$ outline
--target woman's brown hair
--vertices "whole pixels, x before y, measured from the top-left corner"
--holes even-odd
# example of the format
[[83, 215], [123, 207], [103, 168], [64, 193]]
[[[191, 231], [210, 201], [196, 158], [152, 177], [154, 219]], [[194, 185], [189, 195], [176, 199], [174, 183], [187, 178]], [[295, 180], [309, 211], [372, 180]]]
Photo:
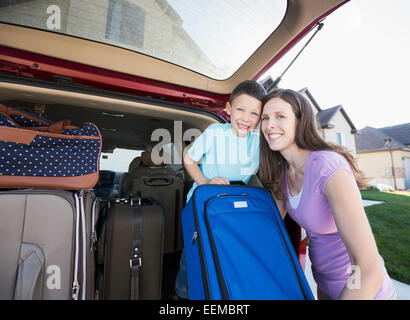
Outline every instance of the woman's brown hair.
[[[319, 134], [317, 128], [316, 119], [311, 106], [307, 99], [298, 92], [288, 89], [276, 89], [267, 95], [262, 102], [262, 112], [266, 103], [274, 98], [279, 98], [290, 104], [296, 117], [297, 121], [295, 137], [295, 143], [299, 148], [312, 151], [320, 151], [324, 150], [337, 152], [346, 158], [353, 172], [356, 182], [360, 189], [367, 187], [366, 180], [358, 167], [353, 157], [346, 148], [324, 141]], [[277, 199], [284, 200], [287, 198], [284, 191], [285, 173], [285, 169], [288, 164], [280, 152], [271, 150], [262, 132], [260, 133], [260, 162], [259, 177], [261, 181], [265, 186]]]

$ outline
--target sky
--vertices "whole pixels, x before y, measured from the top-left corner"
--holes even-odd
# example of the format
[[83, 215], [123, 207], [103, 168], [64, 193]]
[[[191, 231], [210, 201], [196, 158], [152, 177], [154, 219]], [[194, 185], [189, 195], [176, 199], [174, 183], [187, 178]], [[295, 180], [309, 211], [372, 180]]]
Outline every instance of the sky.
[[[352, 0], [337, 10], [324, 21], [324, 26], [284, 76], [278, 86], [297, 90], [307, 87], [323, 110], [341, 104], [358, 130], [368, 126], [378, 128], [410, 122], [410, 50], [410, 0]], [[310, 38], [309, 34], [292, 51], [269, 70], [262, 78], [270, 74], [275, 79], [287, 66], [301, 47]]]

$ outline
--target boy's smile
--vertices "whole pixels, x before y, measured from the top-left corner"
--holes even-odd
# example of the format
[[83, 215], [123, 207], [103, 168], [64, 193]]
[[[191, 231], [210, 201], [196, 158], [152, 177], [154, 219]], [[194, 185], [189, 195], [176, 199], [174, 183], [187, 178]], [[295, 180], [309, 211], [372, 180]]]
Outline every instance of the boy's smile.
[[241, 94], [235, 99], [231, 105], [227, 102], [227, 112], [230, 117], [232, 130], [234, 134], [240, 137], [243, 137], [247, 135], [249, 131], [256, 128], [259, 122], [260, 115], [261, 109], [261, 101], [249, 95], [245, 94]]

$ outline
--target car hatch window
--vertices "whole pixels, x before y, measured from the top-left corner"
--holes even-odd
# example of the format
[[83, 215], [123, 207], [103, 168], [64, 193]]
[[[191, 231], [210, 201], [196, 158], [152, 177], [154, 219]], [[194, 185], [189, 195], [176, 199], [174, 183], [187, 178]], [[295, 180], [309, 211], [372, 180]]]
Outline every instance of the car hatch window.
[[48, 0], [10, 0], [0, 2], [0, 22], [8, 23], [60, 33], [124, 48], [175, 64], [215, 79], [221, 80], [230, 78], [279, 25], [285, 16], [288, 0], [167, 0], [109, 0], [105, 1], [95, 0], [82, 1]]

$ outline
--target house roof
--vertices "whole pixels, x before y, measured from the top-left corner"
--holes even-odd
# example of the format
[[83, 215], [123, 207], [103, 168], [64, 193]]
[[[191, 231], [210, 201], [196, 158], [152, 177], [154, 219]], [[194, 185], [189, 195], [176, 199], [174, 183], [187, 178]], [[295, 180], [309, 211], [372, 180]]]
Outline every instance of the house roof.
[[[378, 151], [388, 150], [403, 149], [410, 149], [405, 145], [393, 137], [378, 129], [368, 126], [358, 131], [359, 132], [355, 135], [356, 151], [358, 153]], [[389, 138], [387, 137], [391, 138], [391, 141], [388, 145], [385, 138]]]
[[309, 98], [312, 103], [315, 108], [316, 106], [317, 111], [320, 112], [322, 110], [317, 102], [307, 87], [304, 88], [299, 90], [298, 92], [302, 94], [305, 93], [308, 98]]
[[319, 111], [317, 115], [317, 117], [322, 128], [326, 128], [329, 127], [331, 119], [335, 116], [335, 115], [341, 108], [341, 106], [337, 106], [335, 107]]
[[406, 124], [401, 124], [399, 125], [380, 128], [378, 129], [386, 134], [391, 137], [405, 145], [410, 145], [410, 123], [404, 123]]
[[317, 113], [316, 117], [322, 129], [328, 128], [332, 128], [334, 127], [331, 123], [332, 120], [339, 110], [340, 111], [348, 123], [351, 128], [351, 133], [353, 134], [357, 133], [357, 130], [345, 111], [342, 105], [340, 105], [327, 109], [321, 109], [319, 105], [310, 92], [308, 88], [304, 88], [298, 91], [302, 94], [305, 93], [308, 98], [309, 98], [313, 105], [317, 109], [318, 113]]

